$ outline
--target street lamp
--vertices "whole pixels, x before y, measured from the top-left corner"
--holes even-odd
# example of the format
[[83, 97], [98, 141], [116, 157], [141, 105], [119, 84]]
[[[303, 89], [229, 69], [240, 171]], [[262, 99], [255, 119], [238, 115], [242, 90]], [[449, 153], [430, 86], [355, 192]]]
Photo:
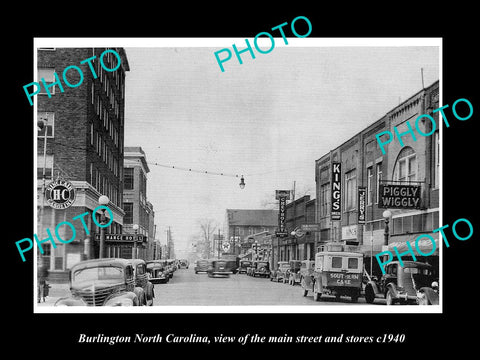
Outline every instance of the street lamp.
[[241, 189], [244, 189], [245, 185], [244, 178], [242, 174], [240, 183], [239, 185]]
[[[100, 231], [100, 241], [99, 258], [103, 258], [104, 256], [105, 235], [105, 228], [101, 226]], [[98, 203], [103, 206], [104, 206], [108, 205], [110, 201], [108, 197], [105, 195], [101, 195], [98, 200]], [[105, 210], [107, 209], [102, 209], [101, 215], [100, 222], [101, 225], [105, 225], [107, 224], [107, 220], [105, 216]]]
[[[133, 259], [137, 258], [137, 250], [136, 243], [137, 243], [136, 239], [136, 235], [135, 237], [134, 240], [132, 256]], [[133, 228], [135, 235], [138, 233], [139, 225], [137, 224], [133, 224], [132, 228]]]
[[389, 222], [392, 215], [391, 211], [387, 210], [385, 210], [382, 215], [385, 220], [385, 224], [384, 241], [384, 245], [387, 246], [388, 246], [389, 234]]

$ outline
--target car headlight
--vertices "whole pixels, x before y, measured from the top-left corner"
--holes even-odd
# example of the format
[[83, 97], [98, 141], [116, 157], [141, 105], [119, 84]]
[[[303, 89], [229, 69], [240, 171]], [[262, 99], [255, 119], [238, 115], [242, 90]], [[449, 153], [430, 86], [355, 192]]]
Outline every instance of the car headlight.
[[133, 306], [133, 301], [129, 298], [116, 298], [111, 300], [110, 300], [105, 303], [105, 306]]

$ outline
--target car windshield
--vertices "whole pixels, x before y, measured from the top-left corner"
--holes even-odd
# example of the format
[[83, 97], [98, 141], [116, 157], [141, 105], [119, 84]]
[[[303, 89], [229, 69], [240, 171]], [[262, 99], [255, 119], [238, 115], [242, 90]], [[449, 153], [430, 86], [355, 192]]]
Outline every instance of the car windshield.
[[122, 267], [108, 266], [99, 266], [101, 267], [79, 269], [73, 273], [72, 278], [72, 283], [77, 285], [87, 283], [100, 281], [108, 284], [112, 284], [124, 281], [124, 271]]
[[268, 263], [266, 262], [260, 262], [257, 264], [257, 268], [263, 267], [267, 267], [268, 265]]
[[430, 275], [432, 274], [431, 270], [427, 268], [408, 267], [404, 268], [404, 270], [405, 273], [413, 274]]

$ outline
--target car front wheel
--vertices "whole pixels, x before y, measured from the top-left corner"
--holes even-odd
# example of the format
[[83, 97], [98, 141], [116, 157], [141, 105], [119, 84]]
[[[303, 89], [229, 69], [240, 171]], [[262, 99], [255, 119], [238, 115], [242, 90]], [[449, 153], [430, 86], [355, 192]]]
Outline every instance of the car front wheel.
[[387, 291], [386, 298], [386, 304], [389, 305], [393, 305], [395, 304], [395, 300], [392, 292], [390, 289]]

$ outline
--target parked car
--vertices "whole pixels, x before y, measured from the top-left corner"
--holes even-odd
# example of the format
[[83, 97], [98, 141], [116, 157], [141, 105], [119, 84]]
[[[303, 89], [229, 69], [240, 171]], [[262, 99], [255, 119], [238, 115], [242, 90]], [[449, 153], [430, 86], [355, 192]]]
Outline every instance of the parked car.
[[154, 284], [157, 283], [166, 283], [168, 282], [170, 278], [167, 273], [165, 269], [166, 264], [165, 260], [149, 260], [151, 261], [147, 261], [146, 266], [148, 274], [149, 280], [151, 282]]
[[172, 278], [174, 273], [177, 269], [175, 262], [175, 259], [167, 259], [166, 262], [166, 266], [167, 272], [169, 277]]
[[303, 260], [301, 264], [300, 271], [299, 270], [300, 278], [300, 285], [302, 286], [303, 290], [303, 296], [307, 296], [310, 289], [312, 289], [312, 286], [314, 278], [314, 273], [315, 261], [313, 260]]
[[286, 277], [286, 283], [287, 281], [289, 285], [295, 285], [296, 283], [300, 283], [300, 276], [299, 272], [301, 267], [301, 261], [299, 260], [290, 260], [289, 263], [289, 269], [287, 270]]
[[215, 259], [210, 262], [208, 268], [207, 273], [209, 277], [216, 277], [218, 276], [223, 277], [227, 277], [232, 273], [230, 269], [227, 266], [227, 261], [223, 259]]
[[285, 261], [280, 261], [277, 263], [277, 267], [271, 274], [271, 281], [275, 281], [279, 282], [282, 280], [286, 279], [286, 273], [290, 267], [289, 262]]
[[431, 285], [431, 287], [424, 287], [420, 288], [417, 292], [417, 304], [420, 305], [438, 305], [439, 303], [439, 285], [437, 281], [433, 281]]
[[209, 265], [209, 260], [205, 259], [200, 259], [196, 261], [195, 264], [194, 268], [195, 274], [198, 274], [200, 272], [207, 272]]
[[392, 261], [385, 266], [385, 274], [378, 280], [374, 277], [369, 280], [365, 288], [365, 298], [367, 303], [373, 303], [376, 298], [385, 298], [387, 305], [392, 305], [397, 303], [404, 304], [413, 304], [418, 303], [419, 295], [418, 297], [417, 292], [423, 293], [428, 296], [424, 293], [428, 290], [420, 290], [429, 286], [438, 280], [434, 275], [432, 266], [425, 263], [414, 261], [403, 261], [403, 266], [397, 261]]
[[146, 263], [143, 259], [132, 259], [131, 261], [134, 272], [135, 282], [135, 286], [143, 288], [144, 292], [144, 297], [139, 301], [144, 305], [153, 306], [154, 290], [154, 285], [149, 281], [148, 276], [147, 270]]
[[270, 273], [269, 262], [267, 261], [255, 261], [254, 264], [252, 271], [252, 276], [255, 277], [270, 277]]
[[247, 271], [247, 268], [252, 266], [252, 261], [250, 260], [240, 260], [239, 265], [238, 272], [239, 274], [248, 272]]
[[321, 251], [316, 254], [315, 261], [313, 289], [313, 296], [315, 301], [319, 300], [322, 295], [334, 295], [338, 301], [342, 295], [351, 297], [352, 302], [357, 302], [361, 292], [362, 287], [363, 265], [363, 254], [361, 253], [342, 251]]
[[143, 288], [135, 286], [135, 279], [134, 270], [130, 259], [107, 258], [102, 259], [94, 259], [79, 262], [73, 265], [69, 272], [69, 277], [71, 296], [69, 297], [61, 298], [56, 301], [55, 306], [142, 306], [140, 300], [145, 296]]

